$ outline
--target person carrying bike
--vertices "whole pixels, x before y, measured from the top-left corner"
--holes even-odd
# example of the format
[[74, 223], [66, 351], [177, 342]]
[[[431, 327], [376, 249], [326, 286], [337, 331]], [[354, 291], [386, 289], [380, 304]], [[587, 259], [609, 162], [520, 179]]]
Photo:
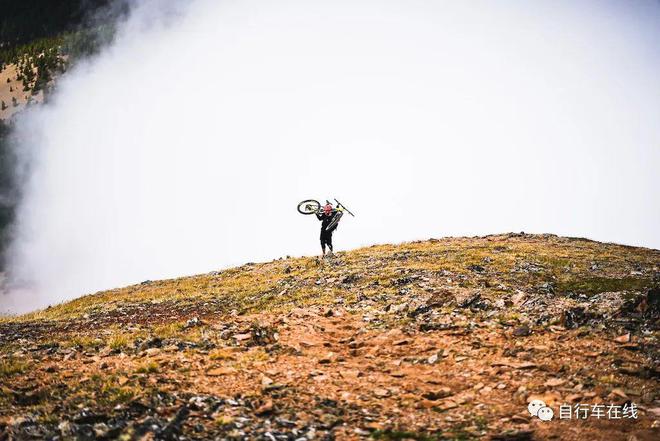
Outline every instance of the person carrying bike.
[[335, 219], [339, 211], [333, 208], [331, 204], [329, 203], [323, 207], [323, 209], [316, 212], [317, 219], [322, 222], [321, 225], [320, 239], [323, 255], [326, 256], [326, 245], [328, 246], [330, 256], [333, 252], [332, 235], [338, 224]]

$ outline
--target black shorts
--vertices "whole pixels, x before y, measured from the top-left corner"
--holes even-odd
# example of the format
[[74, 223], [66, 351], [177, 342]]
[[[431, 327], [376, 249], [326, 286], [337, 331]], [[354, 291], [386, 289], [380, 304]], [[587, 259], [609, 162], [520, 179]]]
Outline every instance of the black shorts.
[[327, 244], [331, 246], [332, 244], [332, 234], [334, 230], [334, 229], [329, 231], [323, 230], [322, 229], [320, 236], [320, 240], [322, 245]]

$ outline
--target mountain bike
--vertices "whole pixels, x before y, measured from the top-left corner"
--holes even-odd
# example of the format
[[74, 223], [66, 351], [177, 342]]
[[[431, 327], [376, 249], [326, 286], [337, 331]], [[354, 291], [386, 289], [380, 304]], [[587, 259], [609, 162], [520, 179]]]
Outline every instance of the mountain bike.
[[[305, 200], [299, 203], [297, 208], [299, 213], [306, 215], [309, 215], [319, 213], [323, 211], [320, 202], [316, 200], [310, 199], [309, 200]], [[334, 214], [330, 223], [325, 228], [326, 231], [331, 231], [336, 228], [344, 213], [347, 212], [354, 217], [354, 214], [336, 199], [335, 198], [336, 205], [333, 210]], [[326, 203], [332, 205], [330, 201], [326, 200]]]
[[[298, 212], [305, 215], [309, 215], [317, 213], [321, 210], [321, 203], [318, 201], [313, 199], [309, 199], [303, 201], [298, 204], [297, 208]], [[341, 203], [336, 199], [333, 200], [336, 202], [336, 210], [349, 213], [351, 216], [356, 217], [346, 206]], [[330, 201], [326, 200], [326, 203], [332, 205]]]

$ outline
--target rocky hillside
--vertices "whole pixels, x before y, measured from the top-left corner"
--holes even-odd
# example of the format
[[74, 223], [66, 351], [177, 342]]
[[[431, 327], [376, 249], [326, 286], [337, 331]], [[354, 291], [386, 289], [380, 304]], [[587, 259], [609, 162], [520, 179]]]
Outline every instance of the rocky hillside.
[[[370, 247], [336, 254], [332, 259], [290, 258], [175, 280], [155, 281], [95, 294], [32, 314], [0, 321], [0, 439], [249, 439], [282, 440], [369, 439], [401, 440], [470, 439], [569, 439], [654, 440], [660, 437], [660, 398], [658, 386], [660, 296], [660, 251], [545, 235], [510, 234], [477, 238], [456, 238]], [[636, 405], [637, 418], [559, 419], [559, 405]], [[526, 403], [541, 398], [556, 416], [549, 422], [529, 415]]]

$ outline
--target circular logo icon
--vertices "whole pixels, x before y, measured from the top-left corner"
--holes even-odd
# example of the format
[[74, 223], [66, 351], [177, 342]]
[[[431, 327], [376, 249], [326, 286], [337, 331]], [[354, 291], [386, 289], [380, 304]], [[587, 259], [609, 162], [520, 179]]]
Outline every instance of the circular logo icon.
[[532, 400], [528, 405], [528, 409], [529, 413], [533, 416], [538, 416], [538, 412], [541, 408], [546, 407], [546, 405], [544, 401], [536, 399], [537, 400]]
[[538, 418], [542, 420], [543, 421], [548, 421], [552, 420], [554, 414], [553, 410], [549, 407], [546, 406], [539, 409], [537, 414]]

